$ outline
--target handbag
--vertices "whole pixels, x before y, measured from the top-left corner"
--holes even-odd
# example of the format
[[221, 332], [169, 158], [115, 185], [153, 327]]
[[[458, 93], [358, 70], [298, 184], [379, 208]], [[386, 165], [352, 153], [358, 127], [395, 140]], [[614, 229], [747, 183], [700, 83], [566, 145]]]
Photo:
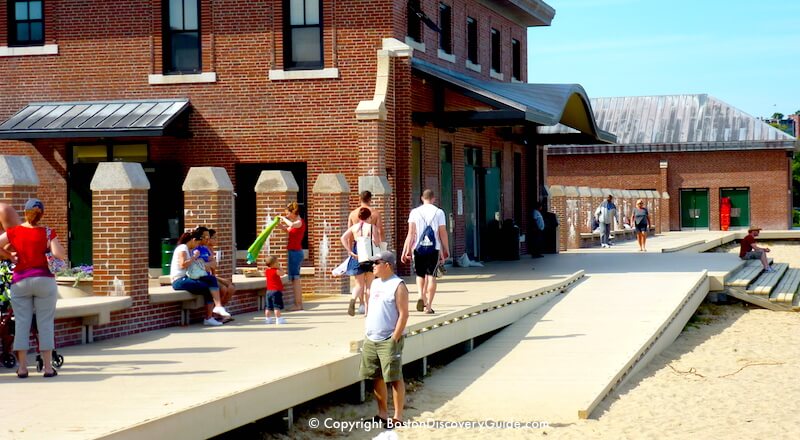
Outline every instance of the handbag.
[[55, 275], [62, 271], [67, 267], [67, 263], [63, 260], [56, 257], [52, 254], [51, 247], [51, 230], [48, 226], [46, 228], [47, 248], [45, 254], [47, 260], [49, 271], [54, 275]]
[[[205, 264], [201, 261], [194, 258], [189, 266], [186, 271], [186, 276], [191, 279], [199, 279], [203, 277], [209, 275], [205, 268]], [[188, 255], [188, 249], [187, 252]]]
[[361, 236], [356, 238], [356, 253], [358, 256], [358, 262], [361, 263], [369, 261], [370, 258], [376, 255], [379, 255], [381, 251], [379, 246], [375, 245], [372, 238], [372, 225], [370, 225], [370, 232], [369, 237]]

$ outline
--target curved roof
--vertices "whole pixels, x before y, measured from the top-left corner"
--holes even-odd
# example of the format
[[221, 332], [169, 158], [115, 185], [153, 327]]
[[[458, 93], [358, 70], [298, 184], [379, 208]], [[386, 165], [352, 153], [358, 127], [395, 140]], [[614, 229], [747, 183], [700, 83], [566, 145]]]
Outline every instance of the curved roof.
[[412, 66], [416, 70], [443, 80], [470, 93], [477, 98], [497, 107], [518, 110], [525, 113], [525, 120], [543, 126], [551, 126], [562, 124], [580, 132], [591, 135], [599, 142], [614, 142], [616, 138], [610, 133], [599, 129], [594, 117], [590, 101], [583, 87], [578, 84], [543, 84], [515, 83], [480, 80], [412, 57]]

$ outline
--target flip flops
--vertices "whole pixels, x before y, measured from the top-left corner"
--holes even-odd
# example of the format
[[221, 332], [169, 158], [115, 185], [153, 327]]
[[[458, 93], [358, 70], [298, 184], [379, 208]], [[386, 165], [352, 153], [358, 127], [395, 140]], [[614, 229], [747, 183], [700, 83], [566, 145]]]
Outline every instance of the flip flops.
[[422, 312], [425, 310], [425, 306], [424, 302], [422, 298], [419, 298], [416, 304], [416, 309], [418, 312]]

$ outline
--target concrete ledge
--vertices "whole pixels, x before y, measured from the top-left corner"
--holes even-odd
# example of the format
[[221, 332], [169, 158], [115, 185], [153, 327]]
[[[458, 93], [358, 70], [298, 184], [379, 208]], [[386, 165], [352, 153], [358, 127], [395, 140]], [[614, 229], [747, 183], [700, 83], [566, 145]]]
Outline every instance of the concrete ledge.
[[217, 80], [217, 76], [215, 72], [205, 72], [197, 74], [180, 74], [174, 75], [152, 74], [148, 75], [148, 81], [149, 85], [163, 85], [186, 84], [209, 83], [215, 83]]
[[0, 46], [0, 57], [25, 56], [55, 55], [58, 55], [58, 44], [46, 44], [48, 45], [36, 46], [14, 47]]
[[668, 253], [684, 251], [688, 251], [697, 252], [693, 249], [698, 246], [705, 245], [707, 241], [703, 240], [695, 241], [677, 246], [669, 248], [662, 248], [662, 253]]
[[64, 298], [58, 300], [56, 307], [55, 319], [74, 318], [83, 318], [84, 332], [82, 336], [82, 344], [94, 342], [92, 332], [94, 326], [106, 324], [110, 323], [110, 316], [111, 312], [127, 309], [132, 306], [132, 299], [127, 296], [83, 296], [85, 297]]

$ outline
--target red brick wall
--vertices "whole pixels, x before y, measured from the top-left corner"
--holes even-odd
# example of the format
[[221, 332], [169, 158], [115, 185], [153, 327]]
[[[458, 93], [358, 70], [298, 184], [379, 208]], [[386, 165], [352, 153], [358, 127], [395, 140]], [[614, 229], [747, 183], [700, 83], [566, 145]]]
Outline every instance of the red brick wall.
[[671, 198], [669, 205], [670, 230], [680, 229], [680, 188], [705, 188], [709, 189], [710, 229], [719, 230], [719, 206], [720, 188], [739, 187], [749, 187], [750, 193], [751, 223], [757, 224], [766, 229], [785, 229], [789, 228], [790, 180], [790, 163], [784, 151], [755, 150], [751, 151], [734, 151], [589, 155], [548, 155], [548, 184], [633, 189], [658, 189], [662, 184], [660, 161], [667, 160], [667, 191]]

